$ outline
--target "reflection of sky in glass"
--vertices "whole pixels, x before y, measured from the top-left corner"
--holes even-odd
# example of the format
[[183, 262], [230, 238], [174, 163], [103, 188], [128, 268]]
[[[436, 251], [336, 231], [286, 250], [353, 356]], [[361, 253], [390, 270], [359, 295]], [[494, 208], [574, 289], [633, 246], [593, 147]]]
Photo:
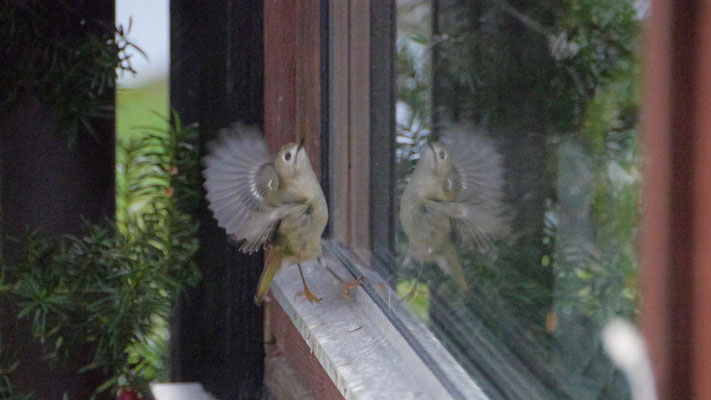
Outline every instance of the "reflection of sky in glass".
[[168, 0], [116, 0], [116, 23], [128, 28], [129, 18], [132, 18], [132, 26], [129, 36], [130, 40], [140, 48], [148, 55], [148, 60], [133, 50], [131, 61], [133, 67], [138, 73], [134, 75], [127, 73], [119, 73], [118, 82], [119, 87], [134, 87], [139, 86], [167, 75], [169, 62], [169, 32], [168, 28], [169, 12]]
[[397, 135], [396, 157], [399, 162], [411, 163], [419, 158], [419, 154], [430, 132], [430, 74], [431, 54], [430, 9], [431, 5], [429, 1], [409, 0], [399, 0], [398, 5], [396, 53], [397, 88], [398, 96], [395, 111]]

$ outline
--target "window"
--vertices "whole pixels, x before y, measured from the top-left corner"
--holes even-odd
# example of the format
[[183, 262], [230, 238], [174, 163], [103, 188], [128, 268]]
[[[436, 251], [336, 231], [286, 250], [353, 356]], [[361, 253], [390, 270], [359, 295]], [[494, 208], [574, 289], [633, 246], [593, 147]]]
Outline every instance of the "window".
[[[443, 363], [424, 340], [431, 331], [475, 383], [491, 398], [578, 398], [585, 397], [628, 398], [627, 380], [611, 363], [602, 346], [601, 330], [612, 317], [637, 319], [638, 267], [636, 252], [640, 181], [638, 122], [638, 33], [646, 12], [644, 2], [602, 3], [592, 1], [557, 7], [535, 3], [513, 6], [504, 2], [402, 1], [396, 7], [372, 5], [370, 10], [346, 4], [329, 4], [328, 37], [328, 90], [325, 104], [327, 129], [321, 125], [321, 155], [328, 143], [327, 172], [321, 178], [330, 195], [330, 237], [349, 248], [331, 244], [332, 255], [349, 268], [351, 276], [366, 275], [364, 289], [435, 376], [441, 379], [451, 396], [471, 396], [454, 372], [442, 370]], [[469, 212], [482, 216], [457, 220], [432, 208], [418, 215], [422, 203], [403, 211], [403, 197], [422, 152], [432, 151], [431, 157], [452, 157], [460, 175], [454, 185], [480, 185], [479, 191], [457, 200]], [[400, 308], [401, 298], [424, 325], [411, 323]], [[426, 242], [432, 235], [446, 236], [447, 245]], [[286, 286], [277, 297], [291, 304]], [[450, 225], [439, 232], [429, 230], [430, 224]], [[442, 147], [426, 145], [441, 140]]]
[[[636, 253], [641, 163], [638, 134], [639, 31], [645, 12], [642, 2], [573, 2], [555, 5], [538, 2], [477, 2], [443, 1], [398, 1], [397, 86], [397, 146], [398, 186], [402, 193], [395, 273], [391, 277], [399, 292], [491, 398], [629, 398], [627, 382], [609, 360], [602, 345], [601, 330], [612, 317], [636, 320], [638, 299], [638, 265]], [[447, 193], [430, 195], [439, 170], [453, 181], [453, 208], [440, 211], [426, 199], [445, 200]], [[453, 172], [448, 172], [447, 157], [451, 158]]]

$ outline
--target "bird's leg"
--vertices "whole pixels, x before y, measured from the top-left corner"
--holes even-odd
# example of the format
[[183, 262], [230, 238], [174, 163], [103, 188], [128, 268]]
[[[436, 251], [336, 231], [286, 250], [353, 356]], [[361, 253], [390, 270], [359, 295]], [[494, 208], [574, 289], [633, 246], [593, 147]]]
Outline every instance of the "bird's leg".
[[305, 280], [300, 264], [297, 264], [300, 273], [304, 288], [304, 293], [307, 298], [310, 302], [314, 302], [319, 303], [321, 300], [310, 291]]
[[407, 292], [409, 293], [405, 294], [402, 298], [402, 301], [407, 302], [411, 301], [414, 297], [415, 294], [417, 290], [418, 284], [419, 283], [416, 279], [415, 282], [412, 288]]
[[349, 299], [348, 290], [358, 288], [356, 287], [360, 286], [362, 280], [362, 276], [361, 276], [356, 279], [350, 282], [345, 282], [343, 283], [344, 293], [344, 298]]
[[[414, 298], [418, 286], [420, 275], [422, 271], [423, 265], [423, 263], [419, 262], [416, 263], [420, 265], [419, 266], [418, 272], [415, 279], [415, 282], [411, 290], [404, 296], [402, 298], [403, 301], [408, 302]], [[406, 260], [406, 262], [411, 263], [412, 259], [408, 256]]]
[[351, 282], [347, 282], [343, 279], [337, 274], [329, 266], [325, 266], [328, 271], [339, 281], [340, 281], [343, 286], [344, 294], [344, 298], [349, 299], [348, 289], [349, 290], [357, 287], [361, 284], [362, 276]]

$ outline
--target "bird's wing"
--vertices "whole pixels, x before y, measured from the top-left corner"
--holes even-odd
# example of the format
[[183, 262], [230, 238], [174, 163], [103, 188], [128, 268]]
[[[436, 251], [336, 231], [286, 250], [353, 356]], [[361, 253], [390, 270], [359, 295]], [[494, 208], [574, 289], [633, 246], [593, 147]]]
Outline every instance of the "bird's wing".
[[448, 214], [452, 221], [452, 225], [459, 240], [481, 250], [488, 250], [491, 246], [490, 238], [507, 236], [510, 231], [510, 224], [504, 201], [504, 172], [501, 155], [497, 151], [492, 141], [475, 128], [458, 125], [449, 127], [444, 133], [441, 140], [449, 152], [452, 160], [452, 171], [446, 179], [447, 189], [454, 192], [453, 202], [440, 202], [439, 208]]
[[503, 186], [504, 182], [502, 161], [502, 157], [497, 151], [492, 141], [475, 128], [470, 128], [465, 126], [455, 125], [444, 132], [441, 140], [449, 152], [452, 159], [453, 168], [448, 179], [456, 191], [457, 201], [471, 203], [500, 203], [503, 196]]
[[479, 250], [486, 252], [492, 248], [491, 235], [490, 228], [500, 222], [496, 220], [492, 221], [490, 213], [484, 213], [468, 204], [464, 204], [454, 201], [441, 201], [429, 199], [425, 199], [423, 203], [428, 209], [441, 212], [449, 217], [453, 231], [458, 241], [462, 242]]
[[218, 139], [208, 144], [208, 154], [203, 159], [206, 197], [218, 225], [226, 230], [227, 234], [238, 242], [242, 242], [240, 249], [247, 254], [257, 251], [271, 238], [280, 219], [285, 215], [294, 211], [295, 204], [269, 204], [270, 192], [277, 191], [280, 182], [273, 165], [273, 161], [257, 128], [246, 126], [238, 123], [220, 132]]

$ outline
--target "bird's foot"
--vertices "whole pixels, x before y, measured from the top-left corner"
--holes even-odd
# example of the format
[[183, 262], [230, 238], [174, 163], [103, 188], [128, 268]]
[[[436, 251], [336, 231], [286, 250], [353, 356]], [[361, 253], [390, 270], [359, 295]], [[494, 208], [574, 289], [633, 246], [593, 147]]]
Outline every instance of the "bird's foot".
[[350, 299], [349, 295], [348, 290], [356, 288], [360, 285], [362, 280], [362, 276], [351, 282], [342, 282], [343, 287], [344, 291], [344, 298], [346, 299]]
[[305, 287], [303, 293], [306, 298], [312, 303], [320, 303], [320, 301], [323, 300], [311, 292], [308, 288], [309, 287]]
[[309, 289], [303, 274], [302, 268], [301, 268], [300, 264], [297, 264], [302, 281], [304, 289], [304, 294], [309, 301], [313, 303], [313, 302], [320, 303], [321, 299], [314, 295]]

